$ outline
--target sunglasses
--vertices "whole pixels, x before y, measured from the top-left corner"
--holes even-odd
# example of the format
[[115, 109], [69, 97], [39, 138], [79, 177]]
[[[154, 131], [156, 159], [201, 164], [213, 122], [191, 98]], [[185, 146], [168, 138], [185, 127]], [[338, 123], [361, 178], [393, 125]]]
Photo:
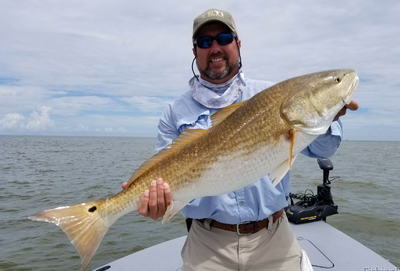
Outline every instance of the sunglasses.
[[214, 37], [208, 36], [204, 36], [200, 37], [195, 40], [194, 45], [197, 46], [202, 49], [209, 48], [212, 46], [213, 40], [216, 40], [218, 44], [218, 45], [222, 46], [230, 44], [236, 36], [234, 34], [230, 33], [221, 33]]

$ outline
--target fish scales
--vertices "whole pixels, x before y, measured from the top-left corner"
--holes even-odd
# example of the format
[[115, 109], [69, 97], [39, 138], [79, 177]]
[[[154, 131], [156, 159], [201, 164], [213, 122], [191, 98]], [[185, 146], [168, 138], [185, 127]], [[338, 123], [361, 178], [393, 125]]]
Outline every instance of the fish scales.
[[[212, 194], [219, 194], [223, 192], [230, 192], [230, 188], [227, 182], [231, 182], [232, 177], [227, 178], [230, 174], [223, 176], [219, 176], [218, 181], [208, 184], [208, 188], [206, 193], [198, 183], [196, 193], [188, 193], [185, 188], [192, 183], [197, 183], [197, 181], [204, 173], [211, 169], [211, 165], [216, 164], [218, 159], [228, 156], [234, 158], [239, 156], [241, 161], [252, 161], [251, 155], [255, 154], [255, 150], [272, 143], [273, 145], [277, 145], [281, 135], [289, 133], [290, 127], [286, 126], [279, 116], [279, 101], [287, 97], [288, 93], [282, 94], [279, 87], [272, 87], [268, 93], [261, 92], [255, 99], [251, 99], [238, 109], [224, 121], [213, 129], [209, 130], [204, 136], [193, 142], [178, 152], [165, 159], [162, 163], [155, 165], [144, 174], [137, 179], [130, 185], [135, 187], [137, 182], [148, 184], [152, 180], [162, 176], [170, 185], [176, 199], [181, 200], [187, 200], [211, 194], [208, 191], [216, 191]], [[225, 161], [225, 162], [234, 167], [243, 168], [243, 163], [235, 164]], [[256, 166], [265, 162], [259, 154], [254, 157], [260, 161]], [[272, 115], [276, 116], [267, 120], [265, 116], [270, 116]], [[213, 154], [211, 157], [209, 149], [212, 150]], [[184, 193], [180, 193], [179, 189], [183, 189]], [[132, 191], [133, 196], [138, 193]], [[127, 193], [131, 193], [129, 187]], [[257, 180], [253, 178], [251, 182]], [[288, 157], [285, 151], [285, 157]], [[289, 137], [285, 140], [289, 141]], [[202, 184], [206, 182], [199, 182]]]
[[292, 158], [308, 145], [319, 135], [326, 131], [335, 116], [344, 105], [350, 102], [359, 79], [353, 70], [333, 70], [297, 77], [277, 84], [259, 93], [248, 100], [225, 108], [211, 116], [213, 126], [208, 130], [187, 130], [171, 144], [168, 149], [162, 151], [145, 162], [132, 176], [125, 190], [107, 199], [67, 206], [41, 212], [30, 217], [34, 220], [54, 223], [62, 228], [76, 248], [82, 260], [81, 270], [85, 270], [107, 231], [118, 218], [137, 209], [139, 200], [151, 181], [161, 177], [168, 182], [173, 192], [173, 201], [163, 218], [163, 223], [167, 221], [191, 200], [199, 197], [224, 194], [236, 190], [249, 184], [268, 174], [276, 185], [291, 167]]

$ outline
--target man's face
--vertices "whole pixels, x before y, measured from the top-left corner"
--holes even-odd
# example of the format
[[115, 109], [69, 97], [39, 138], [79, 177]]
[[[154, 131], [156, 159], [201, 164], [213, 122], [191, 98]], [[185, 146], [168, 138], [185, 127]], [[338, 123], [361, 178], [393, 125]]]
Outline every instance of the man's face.
[[[237, 46], [235, 40], [231, 43], [226, 45], [219, 45], [216, 40], [213, 40], [211, 48], [201, 48], [197, 47], [193, 49], [194, 55], [195, 53], [197, 66], [203, 79], [216, 84], [222, 83], [227, 81], [237, 74], [239, 65], [239, 55]], [[214, 37], [221, 33], [229, 33], [231, 32], [228, 27], [223, 24], [217, 23], [203, 26], [199, 31], [196, 37], [209, 36]], [[238, 40], [238, 45], [240, 49], [240, 40]]]

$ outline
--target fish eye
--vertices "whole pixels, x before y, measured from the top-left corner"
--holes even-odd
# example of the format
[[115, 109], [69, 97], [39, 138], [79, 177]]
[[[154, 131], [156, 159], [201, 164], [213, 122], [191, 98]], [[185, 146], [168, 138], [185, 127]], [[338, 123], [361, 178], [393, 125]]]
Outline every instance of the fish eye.
[[341, 78], [340, 77], [336, 77], [335, 80], [336, 83], [340, 83], [341, 82]]

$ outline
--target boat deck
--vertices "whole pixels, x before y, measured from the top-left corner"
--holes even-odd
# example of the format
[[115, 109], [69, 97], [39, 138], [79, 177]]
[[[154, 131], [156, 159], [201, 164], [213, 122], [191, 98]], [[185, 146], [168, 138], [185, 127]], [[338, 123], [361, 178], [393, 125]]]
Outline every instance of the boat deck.
[[[301, 246], [306, 252], [315, 271], [329, 270], [334, 271], [343, 271], [347, 270], [356, 271], [400, 271], [395, 266], [368, 248], [323, 221], [315, 222], [297, 225], [291, 224], [293, 230]], [[182, 264], [180, 253], [186, 238], [186, 235], [154, 246], [132, 254], [110, 263], [93, 271], [128, 271], [135, 270], [148, 271], [165, 270], [176, 271], [181, 270]], [[164, 260], [159, 259], [161, 254]]]

